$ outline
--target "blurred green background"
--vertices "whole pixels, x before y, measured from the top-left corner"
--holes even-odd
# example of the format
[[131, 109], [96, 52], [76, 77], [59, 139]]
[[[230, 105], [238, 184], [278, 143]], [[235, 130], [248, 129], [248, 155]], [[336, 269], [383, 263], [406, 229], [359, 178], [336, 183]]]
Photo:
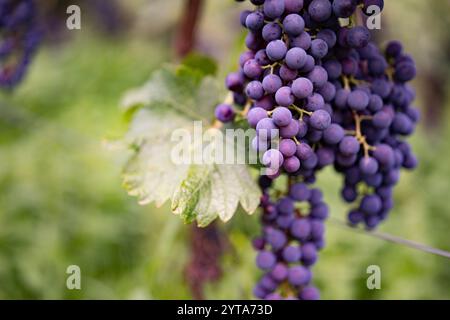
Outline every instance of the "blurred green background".
[[[124, 90], [141, 85], [154, 70], [166, 62], [173, 62], [172, 38], [178, 20], [182, 13], [182, 0], [119, 1], [127, 17], [127, 28], [114, 35], [102, 33], [89, 19], [82, 19], [82, 30], [68, 32], [58, 44], [48, 43], [41, 48], [23, 84], [12, 93], [0, 93], [0, 299], [89, 299], [186, 299], [192, 296], [182, 273], [189, 256], [189, 228], [166, 208], [156, 209], [153, 205], [142, 207], [122, 189], [120, 171], [126, 155], [112, 143], [126, 131], [126, 125], [118, 106]], [[401, 182], [395, 193], [396, 206], [389, 219], [379, 230], [450, 251], [450, 164], [450, 125], [450, 67], [449, 4], [447, 0], [435, 0], [433, 8], [427, 1], [413, 0], [387, 1], [381, 31], [376, 34], [381, 43], [390, 38], [402, 39], [407, 49], [417, 59], [419, 76], [414, 84], [418, 92], [417, 104], [421, 107], [424, 119], [412, 141], [421, 164], [415, 172], [403, 172]], [[327, 243], [314, 270], [314, 280], [321, 290], [323, 299], [450, 299], [450, 260], [380, 240], [328, 222]], [[222, 257], [223, 277], [205, 288], [206, 299], [247, 299], [259, 274], [254, 266], [254, 253], [249, 239], [258, 233], [258, 215], [237, 214], [231, 223], [218, 225], [228, 236], [232, 248]], [[237, 21], [239, 10], [246, 6], [232, 1], [207, 1], [199, 29], [198, 49], [219, 58], [222, 74], [233, 67], [239, 52], [238, 40], [241, 31]], [[340, 178], [329, 170], [320, 175], [318, 185], [323, 188], [334, 217], [345, 218], [346, 207], [339, 198]], [[373, 264], [380, 265], [382, 273], [382, 290], [366, 289], [366, 267]], [[72, 264], [80, 265], [82, 275], [82, 290], [66, 289], [66, 267]]]

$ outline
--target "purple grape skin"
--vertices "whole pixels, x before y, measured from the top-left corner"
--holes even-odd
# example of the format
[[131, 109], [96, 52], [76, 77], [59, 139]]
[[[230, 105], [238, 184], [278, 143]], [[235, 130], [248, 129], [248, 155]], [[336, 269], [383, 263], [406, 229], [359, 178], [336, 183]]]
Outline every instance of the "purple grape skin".
[[274, 250], [278, 250], [284, 247], [287, 241], [287, 239], [286, 235], [283, 231], [276, 229], [271, 229], [266, 232], [266, 234], [265, 239], [268, 244], [271, 245]]
[[259, 134], [263, 131], [266, 131], [267, 135], [265, 136], [269, 137], [273, 137], [271, 131], [276, 130], [278, 129], [271, 118], [263, 118], [257, 123], [256, 128], [257, 134]]
[[313, 71], [315, 67], [315, 62], [314, 58], [310, 55], [307, 55], [305, 64], [299, 71], [303, 73], [309, 73]]
[[225, 104], [220, 104], [216, 107], [215, 114], [216, 118], [220, 121], [225, 123], [233, 121], [234, 117], [235, 117], [235, 113], [231, 105]]
[[249, 59], [244, 65], [243, 69], [244, 73], [248, 78], [252, 79], [256, 79], [260, 77], [262, 75], [263, 71], [261, 67], [257, 62], [255, 59]]
[[283, 23], [284, 29], [286, 33], [290, 36], [294, 36], [294, 37], [299, 35], [303, 32], [305, 25], [303, 18], [300, 15], [296, 14], [289, 14], [284, 18]]
[[269, 42], [280, 39], [282, 35], [282, 29], [277, 23], [273, 22], [265, 25], [262, 30], [262, 36], [265, 41]]
[[279, 127], [283, 127], [289, 125], [292, 119], [292, 114], [290, 110], [285, 107], [278, 107], [274, 109], [272, 114], [272, 118], [275, 124]]
[[310, 286], [306, 286], [308, 287], [303, 287], [300, 293], [299, 298], [302, 300], [318, 300], [320, 299], [320, 295], [319, 290], [314, 287]]
[[240, 17], [240, 22], [243, 27], [246, 27], [246, 19], [248, 15], [252, 13], [253, 12], [249, 10], [245, 10], [241, 12]]
[[306, 240], [309, 236], [311, 231], [311, 227], [310, 222], [306, 219], [301, 219], [297, 218], [292, 224], [290, 230], [292, 236], [302, 241]]
[[347, 102], [348, 105], [351, 109], [359, 111], [366, 109], [369, 104], [369, 97], [365, 91], [358, 89], [351, 92], [348, 97]]
[[237, 72], [232, 73], [228, 74], [225, 80], [226, 87], [231, 91], [237, 92], [235, 91], [241, 91], [243, 87], [244, 80], [241, 74]]
[[326, 71], [323, 67], [319, 66], [315, 66], [312, 71], [308, 74], [307, 78], [312, 82], [315, 88], [320, 88], [327, 83], [328, 79], [328, 75]]
[[312, 19], [317, 22], [323, 22], [327, 20], [331, 16], [332, 12], [332, 8], [331, 4], [329, 0], [313, 0], [310, 4], [308, 10], [308, 12]]
[[278, 105], [285, 107], [287, 107], [291, 106], [294, 102], [294, 97], [293, 95], [290, 87], [285, 86], [278, 89], [275, 95], [275, 99]]
[[262, 160], [262, 164], [272, 169], [276, 170], [280, 168], [284, 161], [284, 158], [280, 151], [274, 149], [270, 149], [264, 153]]
[[260, 81], [255, 80], [250, 82], [247, 85], [245, 92], [249, 98], [256, 100], [257, 100], [261, 99], [264, 95], [264, 90], [263, 86]]
[[331, 118], [329, 114], [326, 111], [322, 110], [317, 110], [316, 112], [315, 110], [311, 116], [310, 121], [309, 123], [312, 128], [319, 130], [324, 130], [328, 128], [330, 126], [331, 122]]
[[378, 162], [381, 166], [385, 168], [389, 168], [393, 166], [395, 162], [395, 158], [394, 153], [392, 149], [389, 145], [383, 144], [378, 144], [373, 152], [373, 156]]
[[381, 210], [382, 206], [382, 202], [380, 198], [376, 195], [365, 195], [361, 201], [360, 208], [361, 211], [367, 214], [376, 214]]
[[355, 0], [336, 0], [334, 1], [333, 2], [333, 11], [336, 16], [336, 17], [343, 18], [347, 18], [351, 16], [354, 12], [356, 9], [357, 5], [357, 1]]
[[295, 154], [297, 150], [297, 146], [293, 139], [282, 139], [279, 144], [279, 149], [281, 153], [282, 153], [284, 157], [291, 157]]
[[317, 251], [315, 245], [312, 243], [307, 243], [302, 246], [301, 254], [302, 258], [301, 256], [302, 261], [305, 266], [309, 266], [315, 263], [317, 259]]
[[265, 299], [265, 298], [267, 295], [268, 294], [267, 291], [258, 284], [253, 288], [253, 295], [257, 298], [261, 299]]
[[334, 79], [338, 79], [341, 76], [342, 72], [342, 66], [340, 62], [336, 60], [327, 60], [323, 65], [324, 68], [327, 72], [329, 79], [334, 80]]
[[296, 201], [302, 202], [303, 201], [308, 201], [311, 196], [311, 189], [310, 191], [306, 184], [302, 183], [296, 183], [291, 186], [289, 192], [289, 196]]
[[311, 237], [316, 240], [317, 240], [323, 237], [325, 231], [325, 227], [323, 222], [318, 220], [312, 220], [311, 223]]
[[304, 3], [304, 0], [285, 0], [285, 12], [288, 13], [299, 13], [303, 7]]
[[368, 108], [370, 111], [375, 112], [376, 112], [382, 109], [383, 105], [383, 101], [381, 97], [377, 95], [373, 94], [370, 97]]
[[327, 82], [323, 87], [319, 89], [319, 93], [323, 98], [325, 102], [332, 102], [335, 97], [336, 93], [336, 88], [331, 82]]
[[[313, 93], [312, 95], [307, 98], [306, 109], [309, 111], [316, 111], [322, 109], [324, 109], [325, 105], [325, 102], [321, 94], [317, 93]], [[331, 122], [331, 117], [330, 120]]]
[[320, 31], [319, 31], [317, 35], [317, 39], [321, 39], [321, 40], [325, 41], [329, 49], [333, 48], [336, 45], [337, 39], [336, 33], [333, 30], [329, 29], [324, 29]]
[[249, 124], [252, 128], [256, 128], [257, 125], [259, 121], [265, 118], [267, 118], [267, 111], [261, 108], [257, 107], [254, 107], [250, 109], [247, 115], [247, 119]]
[[298, 122], [299, 126], [298, 133], [297, 132], [296, 136], [298, 139], [302, 139], [307, 133], [308, 129], [308, 126], [306, 122], [302, 120], [299, 120]]
[[265, 251], [260, 251], [257, 256], [256, 259], [256, 264], [260, 269], [265, 270], [270, 270], [274, 267], [276, 263], [276, 259], [275, 255], [271, 252]]
[[243, 68], [244, 64], [249, 60], [253, 59], [255, 56], [255, 54], [251, 51], [246, 51], [240, 55], [239, 62], [240, 67]]
[[381, 110], [374, 115], [372, 119], [372, 124], [377, 128], [382, 128], [380, 129], [387, 128], [392, 124], [393, 119], [390, 113], [386, 111]]
[[312, 207], [310, 215], [311, 215], [311, 217], [322, 220], [326, 219], [328, 217], [329, 211], [328, 207], [325, 203], [321, 202]]
[[294, 210], [294, 205], [293, 200], [287, 197], [283, 197], [285, 198], [280, 199], [277, 204], [277, 208], [280, 214], [287, 215], [293, 214]]
[[292, 173], [297, 172], [300, 168], [301, 165], [299, 160], [297, 157], [293, 156], [292, 157], [286, 158], [284, 159], [283, 168], [287, 171], [285, 172]]
[[284, 138], [292, 138], [298, 134], [299, 130], [299, 121], [295, 119], [292, 119], [292, 120], [288, 126], [282, 127], [280, 128], [279, 132], [281, 137]]
[[279, 282], [283, 281], [287, 278], [288, 274], [288, 270], [287, 266], [281, 263], [277, 263], [270, 273], [273, 279], [274, 279]]
[[314, 152], [310, 146], [306, 143], [299, 143], [301, 144], [297, 145], [297, 150], [296, 154], [299, 159], [304, 161], [309, 159], [310, 158], [314, 155]]
[[278, 89], [282, 87], [282, 81], [279, 76], [272, 74], [265, 76], [262, 83], [262, 87], [263, 87], [267, 94], [271, 94], [275, 93]]
[[268, 274], [266, 274], [260, 279], [259, 284], [262, 288], [269, 292], [272, 292], [276, 290], [278, 286], [278, 285], [274, 279]]
[[327, 144], [334, 145], [338, 144], [341, 142], [345, 135], [345, 131], [344, 130], [340, 125], [332, 123], [327, 129], [326, 128], [323, 135], [323, 139]]
[[254, 54], [254, 58], [259, 65], [263, 66], [268, 65], [270, 64], [270, 60], [267, 55], [265, 49], [260, 49], [262, 50], [257, 51], [255, 55]]
[[300, 77], [302, 78], [300, 78], [296, 79], [292, 84], [292, 93], [299, 99], [303, 99], [308, 97], [312, 95], [313, 91], [313, 84], [309, 79]]
[[308, 32], [302, 32], [301, 34], [295, 37], [291, 37], [290, 39], [290, 43], [291, 47], [297, 47], [306, 50], [310, 49], [311, 45], [312, 42], [311, 37]]
[[275, 19], [279, 17], [284, 13], [285, 7], [284, 0], [266, 0], [264, 3], [264, 13], [267, 17], [271, 19]]
[[299, 247], [297, 246], [290, 245], [286, 247], [285, 247], [282, 252], [282, 255], [285, 262], [290, 263], [298, 262], [300, 260], [301, 256], [301, 251]]
[[318, 158], [318, 166], [319, 168], [323, 168], [334, 163], [335, 159], [335, 154], [334, 150], [328, 147], [320, 147], [316, 152], [316, 154]]
[[285, 55], [286, 55], [287, 49], [286, 44], [281, 40], [274, 40], [270, 42], [269, 43], [266, 48], [266, 53], [269, 58], [273, 61], [278, 61], [284, 59]]
[[257, 32], [255, 31], [259, 31], [264, 25], [264, 15], [260, 12], [256, 11], [251, 13], [246, 17], [246, 21], [245, 24], [248, 29]]
[[266, 95], [261, 99], [257, 101], [254, 102], [254, 107], [258, 107], [263, 109], [267, 111], [269, 111], [273, 109], [275, 105], [275, 102], [271, 95]]
[[356, 154], [359, 152], [360, 148], [360, 144], [356, 138], [352, 136], [345, 136], [342, 140], [339, 145], [339, 151], [344, 155], [350, 156], [351, 155]]
[[288, 82], [296, 79], [298, 75], [298, 71], [297, 70], [293, 70], [289, 68], [285, 65], [284, 64], [280, 67], [279, 71], [279, 75], [283, 80]]
[[304, 285], [308, 284], [311, 279], [311, 273], [309, 270], [302, 266], [294, 266], [289, 268], [288, 273], [288, 280], [290, 284], [295, 286]]
[[347, 36], [347, 43], [350, 47], [355, 48], [362, 48], [368, 45], [368, 44], [370, 40], [370, 34], [366, 27], [358, 26], [349, 30]]
[[377, 160], [372, 157], [365, 157], [361, 159], [359, 163], [359, 167], [362, 173], [366, 175], [371, 175], [375, 174], [378, 170], [379, 166]]
[[320, 39], [316, 39], [312, 41], [311, 48], [311, 53], [313, 57], [317, 59], [321, 59], [325, 57], [327, 55], [328, 51], [328, 46], [326, 42], [324, 40]]
[[289, 49], [286, 54], [285, 62], [287, 66], [291, 69], [295, 70], [300, 69], [304, 66], [306, 62], [306, 58], [307, 54], [304, 50], [300, 48], [295, 47], [290, 49]]
[[393, 41], [389, 42], [386, 48], [386, 54], [388, 57], [395, 58], [399, 57], [402, 53], [403, 51], [403, 47], [401, 43], [397, 41]]

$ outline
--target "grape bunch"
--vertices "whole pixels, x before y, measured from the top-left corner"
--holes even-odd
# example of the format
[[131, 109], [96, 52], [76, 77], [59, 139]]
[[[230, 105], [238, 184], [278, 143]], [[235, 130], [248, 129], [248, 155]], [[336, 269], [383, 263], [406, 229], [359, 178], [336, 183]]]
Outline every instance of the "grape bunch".
[[41, 40], [41, 33], [38, 26], [37, 11], [36, 5], [33, 0], [0, 0], [0, 88], [10, 89], [17, 85], [23, 78]]
[[255, 296], [262, 299], [277, 300], [284, 298], [289, 299], [315, 300], [319, 299], [319, 291], [310, 283], [312, 276], [311, 268], [317, 260], [317, 252], [324, 247], [324, 225], [323, 221], [328, 215], [328, 207], [322, 200], [322, 192], [317, 189], [310, 189], [305, 183], [296, 183], [290, 186], [288, 195], [275, 202], [272, 201], [267, 190], [271, 184], [271, 180], [263, 176], [260, 180], [260, 185], [264, 190], [261, 202], [263, 210], [262, 220], [263, 228], [263, 235], [253, 240], [253, 246], [258, 252], [256, 260], [257, 266], [265, 272], [254, 289]]
[[[282, 228], [277, 220], [286, 222], [281, 208], [285, 204], [295, 202], [290, 195], [294, 186], [315, 183], [317, 172], [330, 165], [343, 176], [342, 198], [351, 205], [348, 215], [349, 224], [356, 226], [362, 224], [368, 229], [373, 229], [387, 217], [393, 206], [393, 189], [399, 180], [401, 168], [414, 169], [418, 162], [405, 138], [413, 133], [420, 116], [418, 109], [412, 106], [416, 94], [408, 83], [416, 76], [416, 67], [413, 58], [405, 53], [400, 42], [392, 41], [382, 51], [371, 39], [371, 34], [365, 26], [356, 24], [359, 15], [367, 14], [371, 5], [377, 5], [381, 11], [384, 6], [383, 0], [249, 0], [255, 6], [254, 10], [244, 10], [240, 17], [241, 23], [248, 31], [245, 41], [247, 49], [239, 58], [239, 70], [228, 75], [224, 83], [232, 95], [233, 103], [221, 103], [215, 110], [218, 121], [232, 122], [240, 115], [246, 118], [250, 127], [257, 131], [251, 146], [260, 154], [260, 164], [270, 169], [265, 177], [264, 194], [261, 205], [263, 209], [263, 240], [258, 240], [258, 265], [265, 260], [267, 273], [254, 290], [258, 297], [269, 298], [280, 297], [278, 293], [273, 296], [273, 287], [293, 287], [288, 277], [281, 285], [273, 277], [273, 267], [290, 270], [283, 256], [284, 245], [297, 238]], [[275, 180], [280, 176], [287, 176], [291, 187], [282, 194], [271, 189], [267, 180]], [[305, 217], [303, 211], [294, 210], [294, 217], [306, 221], [316, 221], [314, 206], [318, 204], [310, 201], [310, 214]], [[305, 282], [301, 287], [280, 296], [302, 298], [302, 292]], [[309, 287], [307, 297], [313, 298], [318, 296], [317, 290]], [[272, 243], [271, 233], [283, 246]], [[320, 200], [320, 208], [325, 212], [326, 205]], [[314, 245], [316, 250], [321, 247], [320, 241]], [[266, 218], [273, 215], [275, 220]], [[273, 261], [273, 266], [266, 261]]]

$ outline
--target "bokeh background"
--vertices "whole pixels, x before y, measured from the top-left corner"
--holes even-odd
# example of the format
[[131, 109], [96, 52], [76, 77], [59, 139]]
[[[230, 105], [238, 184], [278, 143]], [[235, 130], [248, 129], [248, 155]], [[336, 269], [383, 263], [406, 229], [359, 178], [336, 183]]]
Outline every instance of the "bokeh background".
[[[185, 15], [184, 0], [123, 0], [108, 8], [88, 6], [86, 1], [78, 1], [82, 11], [82, 30], [59, 30], [56, 23], [49, 24], [49, 33], [31, 66], [25, 81], [13, 92], [0, 92], [0, 299], [188, 299], [193, 297], [184, 271], [191, 255], [192, 227], [185, 225], [165, 207], [139, 206], [134, 198], [129, 197], [121, 186], [121, 169], [126, 155], [112, 143], [126, 131], [126, 124], [119, 108], [119, 102], [125, 90], [141, 85], [162, 64], [176, 61], [173, 41], [181, 16]], [[395, 194], [396, 205], [389, 220], [380, 227], [381, 231], [450, 251], [450, 143], [450, 17], [449, 0], [387, 0], [382, 19], [382, 30], [374, 34], [382, 45], [388, 39], [401, 39], [418, 64], [418, 77], [414, 84], [418, 92], [417, 105], [421, 107], [423, 120], [412, 141], [421, 164], [415, 172], [404, 172]], [[450, 260], [371, 237], [328, 222], [327, 227], [327, 243], [314, 270], [314, 280], [321, 290], [323, 299], [450, 299]], [[226, 239], [225, 253], [219, 258], [223, 275], [203, 288], [203, 297], [211, 299], [248, 299], [259, 274], [254, 265], [254, 253], [249, 239], [258, 233], [258, 216], [239, 213], [226, 225], [219, 223], [217, 228]], [[238, 21], [238, 12], [246, 6], [230, 0], [216, 1], [206, 1], [199, 24], [196, 49], [220, 60], [221, 75], [232, 69], [242, 47], [242, 33]], [[343, 219], [347, 208], [339, 198], [340, 178], [328, 170], [320, 175], [318, 185], [323, 188], [333, 216]], [[382, 272], [382, 289], [370, 291], [366, 287], [366, 267], [373, 264], [380, 265]], [[82, 275], [82, 290], [66, 289], [66, 267], [72, 264], [80, 265]], [[56, 1], [60, 7], [59, 15], [65, 19], [65, 1]]]

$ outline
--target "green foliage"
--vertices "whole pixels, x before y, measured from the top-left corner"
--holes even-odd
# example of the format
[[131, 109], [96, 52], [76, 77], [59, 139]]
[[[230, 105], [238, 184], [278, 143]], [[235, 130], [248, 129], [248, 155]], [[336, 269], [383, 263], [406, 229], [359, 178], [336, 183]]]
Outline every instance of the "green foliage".
[[[259, 190], [245, 165], [216, 163], [212, 161], [200, 164], [174, 163], [173, 154], [177, 144], [173, 139], [174, 132], [181, 129], [192, 138], [195, 134], [194, 121], [202, 121], [202, 125], [211, 126], [214, 107], [219, 99], [220, 95], [216, 81], [212, 76], [216, 71], [216, 66], [211, 59], [193, 55], [185, 59], [185, 64], [176, 67], [168, 66], [153, 73], [149, 81], [142, 87], [129, 92], [123, 99], [123, 106], [128, 114], [132, 113], [130, 127], [125, 139], [126, 144], [133, 146], [134, 151], [124, 170], [124, 184], [130, 195], [137, 196], [140, 204], [147, 204], [153, 202], [160, 206], [170, 199], [173, 212], [181, 217], [185, 223], [197, 222], [198, 226], [206, 226], [218, 217], [223, 221], [227, 221], [234, 215], [240, 203], [245, 211], [251, 214], [257, 209], [260, 196]], [[196, 142], [195, 138], [182, 140], [184, 150], [189, 150], [192, 160], [195, 153], [204, 154], [204, 145]], [[223, 147], [222, 141], [213, 138], [208, 147], [215, 151]], [[225, 144], [234, 143], [228, 138]]]

